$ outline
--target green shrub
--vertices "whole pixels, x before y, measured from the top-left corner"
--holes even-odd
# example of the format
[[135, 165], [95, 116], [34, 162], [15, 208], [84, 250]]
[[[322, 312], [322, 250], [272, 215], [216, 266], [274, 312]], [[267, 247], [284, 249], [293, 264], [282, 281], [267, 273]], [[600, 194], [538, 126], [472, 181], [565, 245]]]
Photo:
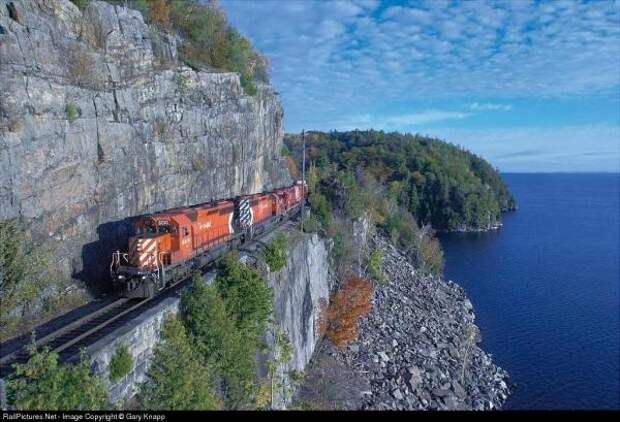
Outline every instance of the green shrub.
[[250, 96], [255, 96], [257, 93], [257, 88], [253, 78], [246, 73], [242, 73], [240, 77], [240, 82], [243, 89], [246, 94]]
[[271, 272], [278, 272], [285, 266], [287, 257], [287, 239], [282, 233], [278, 233], [263, 249], [262, 252], [263, 257]]
[[425, 272], [433, 274], [442, 274], [444, 267], [444, 261], [443, 252], [440, 244], [438, 240], [430, 234], [425, 232], [420, 239], [417, 252], [418, 256], [418, 261]]
[[316, 216], [321, 225], [325, 229], [330, 225], [331, 221], [331, 208], [329, 203], [327, 199], [324, 194], [318, 193], [314, 193], [309, 196], [309, 200], [312, 210]]
[[31, 354], [26, 364], [14, 364], [15, 371], [10, 376], [7, 383], [7, 398], [11, 407], [16, 410], [102, 410], [110, 407], [107, 398], [107, 391], [102, 378], [91, 374], [89, 361], [83, 354], [79, 363], [75, 365], [58, 365], [58, 354], [45, 349], [37, 352], [33, 346], [30, 350]]
[[60, 274], [52, 258], [51, 245], [40, 245], [36, 247], [31, 242], [26, 240], [24, 229], [16, 220], [2, 220], [0, 224], [0, 342], [18, 333], [23, 332], [34, 326], [43, 319], [67, 308], [67, 306], [82, 301], [83, 297], [78, 293], [64, 294], [68, 283]]
[[314, 214], [312, 213], [307, 214], [309, 215], [304, 216], [303, 225], [303, 231], [307, 233], [314, 233], [318, 232], [320, 228], [320, 224], [318, 220]]
[[83, 10], [87, 8], [90, 0], [70, 0], [81, 10]]
[[133, 358], [126, 345], [122, 344], [117, 347], [110, 361], [109, 367], [110, 379], [113, 383], [117, 381], [128, 374], [131, 370], [133, 366]]
[[169, 315], [164, 320], [160, 341], [155, 350], [153, 359], [147, 374], [147, 380], [140, 386], [137, 398], [142, 408], [149, 410], [213, 410], [221, 408], [221, 403], [214, 389], [214, 377], [210, 368], [202, 358], [200, 354], [195, 351], [180, 319]]
[[73, 102], [67, 102], [65, 109], [65, 111], [66, 119], [71, 123], [76, 120], [79, 116], [79, 114], [78, 110], [76, 106]]
[[189, 86], [189, 78], [182, 74], [177, 76], [176, 81], [178, 88], [181, 93], [182, 94], [186, 94], [188, 90]]
[[383, 261], [383, 253], [380, 249], [375, 249], [370, 255], [368, 261], [368, 270], [372, 278], [380, 284], [384, 284], [386, 282], [386, 278], [381, 270], [381, 266]]

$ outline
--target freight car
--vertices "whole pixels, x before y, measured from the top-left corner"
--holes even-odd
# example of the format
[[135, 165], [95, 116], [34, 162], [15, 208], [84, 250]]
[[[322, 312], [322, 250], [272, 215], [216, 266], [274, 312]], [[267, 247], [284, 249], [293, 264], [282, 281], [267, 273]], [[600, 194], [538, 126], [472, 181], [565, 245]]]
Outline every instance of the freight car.
[[271, 192], [242, 196], [232, 199], [173, 209], [140, 217], [135, 224], [135, 235], [130, 238], [127, 252], [116, 251], [113, 255], [110, 270], [112, 281], [114, 288], [122, 297], [145, 298], [154, 296], [166, 288], [186, 278], [196, 269], [202, 268], [232, 249], [239, 246], [273, 226], [297, 213], [307, 194], [307, 186], [302, 181], [297, 181], [291, 186], [278, 189]]

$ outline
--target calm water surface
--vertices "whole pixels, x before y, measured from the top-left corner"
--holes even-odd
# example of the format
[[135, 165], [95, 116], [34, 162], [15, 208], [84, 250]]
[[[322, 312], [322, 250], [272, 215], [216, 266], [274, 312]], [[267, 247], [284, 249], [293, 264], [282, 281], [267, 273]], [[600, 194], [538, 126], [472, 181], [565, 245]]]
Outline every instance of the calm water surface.
[[446, 260], [446, 276], [465, 288], [474, 305], [483, 340], [482, 347], [493, 355], [496, 363], [508, 370], [517, 389], [506, 405], [506, 409], [620, 409], [619, 366], [620, 320], [619, 181], [619, 174], [505, 174], [504, 178], [517, 198], [519, 210], [505, 215], [503, 228], [493, 233], [473, 234], [449, 234], [441, 237]]

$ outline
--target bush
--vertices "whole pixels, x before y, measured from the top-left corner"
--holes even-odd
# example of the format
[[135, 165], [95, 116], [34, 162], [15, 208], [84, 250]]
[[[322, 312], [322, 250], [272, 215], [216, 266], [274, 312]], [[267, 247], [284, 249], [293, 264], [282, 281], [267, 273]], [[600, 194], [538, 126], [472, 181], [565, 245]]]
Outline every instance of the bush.
[[372, 278], [380, 284], [384, 284], [386, 282], [386, 278], [381, 270], [381, 266], [383, 261], [383, 253], [380, 249], [375, 249], [369, 256], [367, 268]]
[[68, 75], [71, 81], [76, 85], [82, 87], [95, 89], [99, 87], [100, 81], [98, 80], [94, 61], [87, 51], [78, 45], [76, 45], [69, 53], [67, 57], [68, 63]]
[[370, 311], [373, 292], [372, 284], [367, 279], [359, 277], [350, 277], [343, 285], [332, 297], [329, 306], [323, 303], [319, 319], [319, 329], [321, 334], [325, 334], [337, 348], [341, 348], [357, 338], [358, 320]]
[[107, 391], [102, 378], [91, 374], [89, 361], [82, 355], [79, 363], [75, 365], [58, 365], [58, 354], [45, 349], [39, 352], [32, 346], [30, 350], [31, 355], [27, 363], [14, 365], [15, 371], [10, 376], [7, 383], [7, 398], [9, 403], [14, 410], [102, 410], [110, 407], [107, 398]]
[[179, 90], [183, 95], [187, 93], [189, 86], [189, 78], [182, 74], [177, 76], [176, 80], [177, 86]]
[[89, 3], [90, 0], [71, 0], [80, 10], [84, 10], [88, 7]]
[[309, 195], [309, 200], [312, 210], [316, 216], [321, 225], [325, 229], [330, 225], [331, 221], [331, 209], [329, 203], [327, 199], [323, 194], [318, 193], [314, 193]]
[[77, 108], [73, 102], [69, 102], [66, 104], [65, 111], [66, 119], [71, 123], [76, 120], [79, 116], [79, 113]]
[[257, 88], [252, 77], [246, 73], [242, 73], [240, 77], [240, 82], [243, 89], [246, 94], [250, 96], [255, 96], [257, 93]]
[[354, 254], [357, 246], [354, 241], [352, 223], [342, 219], [338, 219], [331, 224], [326, 233], [332, 238], [333, 242], [331, 252], [332, 263], [335, 273], [339, 278], [343, 278], [353, 270], [358, 263]]
[[133, 358], [128, 349], [126, 345], [118, 345], [112, 357], [109, 365], [109, 369], [110, 379], [113, 383], [117, 381], [128, 374], [131, 370], [133, 366]]
[[281, 232], [272, 238], [272, 241], [263, 248], [262, 253], [263, 257], [271, 272], [278, 272], [285, 266], [287, 257], [287, 239]]
[[314, 214], [310, 213], [303, 217], [303, 231], [307, 233], [314, 233], [318, 232], [320, 228], [320, 224], [318, 220]]
[[36, 247], [30, 242], [26, 241], [23, 227], [15, 220], [5, 220], [0, 222], [0, 341], [34, 326], [41, 320], [83, 300], [79, 293], [72, 293], [66, 294], [67, 281], [62, 278], [53, 262], [50, 248], [43, 245]]
[[167, 0], [150, 0], [148, 3], [148, 17], [151, 23], [163, 29], [168, 30], [172, 30], [172, 24], [170, 19], [170, 15], [171, 11], [169, 3]]
[[424, 226], [421, 231], [421, 235], [419, 239], [419, 244], [417, 249], [418, 261], [424, 271], [433, 274], [440, 274], [443, 272], [444, 264], [443, 252], [439, 241], [433, 236], [431, 228], [428, 226]]
[[209, 368], [200, 355], [194, 351], [190, 339], [187, 335], [186, 329], [178, 318], [171, 316], [167, 316], [163, 324], [160, 343], [157, 345], [152, 362], [147, 373], [147, 380], [140, 387], [137, 399], [142, 408], [149, 410], [212, 410], [221, 408], [221, 402], [217, 396], [213, 384], [213, 376]]

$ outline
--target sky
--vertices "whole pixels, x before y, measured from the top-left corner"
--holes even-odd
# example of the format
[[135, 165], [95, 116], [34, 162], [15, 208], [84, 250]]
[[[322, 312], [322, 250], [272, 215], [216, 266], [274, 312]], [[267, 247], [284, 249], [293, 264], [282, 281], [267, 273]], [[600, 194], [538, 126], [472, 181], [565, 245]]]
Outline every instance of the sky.
[[488, 1], [415, 0], [407, 1], [353, 0], [219, 0], [230, 22], [269, 58], [271, 70], [271, 80], [283, 103], [285, 131], [375, 129], [430, 135], [464, 147], [483, 157], [504, 172], [620, 171], [620, 0]]

